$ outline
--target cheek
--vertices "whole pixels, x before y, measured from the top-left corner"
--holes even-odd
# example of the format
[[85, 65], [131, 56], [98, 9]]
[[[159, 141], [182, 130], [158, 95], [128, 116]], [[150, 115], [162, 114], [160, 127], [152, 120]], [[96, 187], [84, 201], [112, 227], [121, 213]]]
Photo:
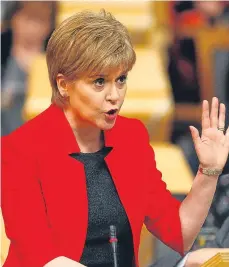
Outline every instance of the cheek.
[[125, 97], [127, 89], [126, 85], [125, 88], [123, 88], [120, 92], [120, 97], [121, 101], [123, 101]]
[[95, 110], [97, 110], [101, 108], [103, 102], [102, 97], [100, 94], [96, 93], [88, 93], [86, 90], [82, 92], [75, 92], [70, 95], [70, 105], [75, 108], [79, 110], [82, 113], [92, 114]]

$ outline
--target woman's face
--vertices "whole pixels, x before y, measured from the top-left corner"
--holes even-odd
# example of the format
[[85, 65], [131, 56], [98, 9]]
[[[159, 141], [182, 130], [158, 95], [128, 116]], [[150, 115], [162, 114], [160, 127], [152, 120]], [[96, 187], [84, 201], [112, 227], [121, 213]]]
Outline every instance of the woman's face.
[[29, 44], [39, 44], [44, 41], [47, 37], [51, 30], [51, 12], [47, 4], [43, 2], [35, 2], [29, 3], [28, 1], [28, 5], [26, 2], [24, 7], [15, 14], [12, 20], [12, 25], [13, 33], [16, 39], [23, 43]]
[[126, 92], [127, 87], [126, 82], [127, 76], [127, 72], [123, 72], [119, 69], [105, 73], [101, 73], [96, 75], [90, 76], [87, 75], [71, 84], [68, 88], [69, 104], [69, 108], [73, 111], [74, 115], [77, 120], [97, 127], [102, 130], [107, 130], [112, 128], [115, 124], [116, 118], [123, 103]]

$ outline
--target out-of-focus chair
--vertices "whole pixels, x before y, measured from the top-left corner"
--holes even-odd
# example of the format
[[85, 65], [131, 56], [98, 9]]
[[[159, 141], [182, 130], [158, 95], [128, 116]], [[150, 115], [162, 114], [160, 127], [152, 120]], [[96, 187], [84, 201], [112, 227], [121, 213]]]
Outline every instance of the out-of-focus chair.
[[48, 71], [46, 63], [45, 55], [43, 54], [39, 54], [33, 62], [29, 71], [28, 76], [27, 89], [27, 93], [25, 102], [23, 110], [23, 116], [25, 120], [29, 120], [33, 118], [43, 111], [47, 108], [48, 108], [51, 103], [51, 97], [52, 93], [48, 75]]
[[214, 66], [215, 60], [215, 54], [217, 50], [224, 50], [229, 51], [229, 27], [216, 27], [212, 28], [207, 28], [200, 31], [196, 37], [197, 55], [198, 68], [200, 75], [199, 80], [200, 78], [201, 94], [202, 98], [205, 99], [210, 100], [216, 93], [217, 88], [215, 88], [215, 70]]
[[134, 117], [140, 119], [146, 126], [150, 135], [151, 140], [155, 142], [164, 142], [169, 140], [169, 136], [174, 107], [170, 89], [160, 56], [156, 51], [148, 49], [136, 49], [137, 59], [136, 64], [130, 73], [129, 72], [127, 94], [121, 112], [122, 115], [129, 117]]
[[186, 195], [190, 191], [193, 179], [194, 178], [190, 168], [180, 148], [176, 145], [168, 143], [151, 143], [152, 146], [155, 152], [155, 158], [157, 163], [157, 167], [162, 173], [162, 179], [166, 182], [168, 190], [170, 190], [173, 194], [178, 195]]

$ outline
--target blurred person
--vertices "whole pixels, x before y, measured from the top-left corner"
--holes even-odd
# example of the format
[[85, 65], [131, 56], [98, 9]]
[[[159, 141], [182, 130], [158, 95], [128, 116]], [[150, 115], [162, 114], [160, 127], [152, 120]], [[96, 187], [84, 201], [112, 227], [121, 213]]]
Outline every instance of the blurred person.
[[[192, 38], [180, 38], [176, 33], [177, 28], [186, 26], [198, 29], [202, 27], [218, 25], [225, 25], [229, 26], [229, 12], [228, 5], [226, 5], [221, 1], [187, 1], [187, 3], [181, 0], [179, 4], [175, 4], [176, 14], [174, 17], [173, 29], [174, 33], [174, 42], [169, 49], [168, 55], [169, 55], [168, 73], [172, 88], [173, 95], [175, 103], [200, 103], [200, 86], [198, 78], [196, 52], [195, 44]], [[171, 139], [173, 143], [175, 143], [181, 147], [188, 162], [194, 174], [198, 168], [198, 161], [192, 141], [189, 135], [188, 125], [194, 122], [184, 121], [174, 121], [173, 130]], [[193, 124], [199, 129], [200, 129], [200, 124]], [[219, 53], [217, 50], [216, 57], [220, 58]], [[220, 86], [224, 89], [224, 84], [221, 83]], [[227, 168], [229, 168], [229, 164], [227, 164]], [[179, 8], [180, 5], [183, 9]]]
[[[219, 181], [217, 187], [214, 199], [208, 215], [203, 227], [203, 229], [210, 230], [205, 232], [206, 238], [200, 233], [201, 242], [205, 241], [203, 247], [193, 246], [190, 252], [186, 256], [182, 258], [178, 253], [172, 250], [166, 255], [157, 260], [151, 267], [190, 267], [199, 266], [205, 262], [218, 253], [229, 252], [229, 174], [226, 174], [219, 177]], [[210, 229], [214, 228], [218, 229], [218, 231], [214, 230], [216, 233], [215, 238], [212, 238]]]
[[201, 27], [209, 25], [228, 25], [229, 23], [229, 12], [228, 5], [227, 5], [222, 1], [192, 1], [193, 6], [189, 9], [182, 12], [177, 16], [177, 21], [178, 25], [187, 26], [198, 27], [196, 28]]
[[109, 241], [109, 227], [114, 224], [117, 228], [118, 250], [117, 259], [120, 267], [139, 266], [138, 253], [141, 230], [144, 222], [150, 232], [182, 255], [190, 249], [207, 216], [214, 194], [219, 176], [222, 172], [229, 152], [229, 128], [225, 132], [225, 106], [214, 97], [210, 107], [208, 101], [203, 101], [202, 122], [202, 134], [193, 125], [190, 128], [200, 165], [190, 192], [182, 202], [175, 199], [167, 189], [160, 172], [156, 167], [154, 152], [150, 144], [147, 130], [139, 120], [127, 118], [118, 115], [124, 100], [127, 88], [126, 79], [135, 62], [136, 55], [127, 29], [109, 13], [102, 10], [99, 14], [86, 11], [75, 14], [61, 23], [54, 31], [48, 43], [46, 57], [52, 92], [52, 103], [48, 109], [10, 134], [2, 138], [2, 211], [7, 235], [11, 242], [8, 256], [3, 267], [53, 267], [102, 266], [111, 267], [114, 263]]
[[178, 14], [175, 19], [174, 26], [174, 43], [169, 51], [170, 61], [169, 70], [168, 68], [170, 79], [172, 84], [174, 96], [176, 102], [191, 102], [195, 103], [200, 101], [199, 90], [199, 86], [197, 77], [196, 66], [196, 56], [195, 45], [192, 39], [186, 38], [181, 39], [176, 36], [176, 27], [185, 26], [198, 28], [217, 24], [229, 26], [229, 6], [224, 4], [222, 1], [193, 1], [193, 8], [189, 9]]
[[55, 2], [35, 2], [21, 2], [15, 3], [10, 28], [1, 34], [1, 62], [2, 72], [1, 81], [2, 85], [1, 100], [1, 114], [2, 122], [1, 127], [2, 135], [8, 134], [24, 123], [22, 115], [22, 109], [24, 104], [26, 93], [28, 72], [34, 58], [45, 50], [48, 38], [52, 30], [52, 20], [55, 15]]

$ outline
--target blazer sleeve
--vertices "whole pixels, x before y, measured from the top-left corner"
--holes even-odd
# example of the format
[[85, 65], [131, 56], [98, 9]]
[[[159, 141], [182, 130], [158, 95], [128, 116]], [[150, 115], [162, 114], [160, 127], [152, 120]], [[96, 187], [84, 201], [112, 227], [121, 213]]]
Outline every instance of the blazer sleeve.
[[[51, 260], [59, 256], [52, 241], [51, 231], [47, 219], [45, 207], [45, 202], [42, 193], [41, 186], [38, 180], [34, 155], [26, 155], [22, 146], [12, 144], [12, 139], [9, 143], [8, 136], [2, 138], [2, 212], [7, 236], [10, 240], [12, 249], [16, 253], [22, 267], [41, 267]], [[16, 141], [20, 144], [20, 139]], [[17, 147], [22, 147], [21, 150]]]
[[164, 243], [173, 249], [178, 252], [183, 256], [184, 255], [183, 240], [181, 227], [181, 223], [179, 214], [179, 210], [181, 202], [174, 198], [171, 194], [166, 187], [166, 183], [162, 181], [162, 177], [161, 172], [157, 170], [156, 165], [154, 152], [149, 142], [149, 138], [148, 133], [144, 126], [141, 124], [141, 134], [142, 142], [144, 149], [143, 155], [145, 164], [146, 174], [147, 205], [145, 215], [145, 219], [144, 223], [149, 231], [158, 238]]

